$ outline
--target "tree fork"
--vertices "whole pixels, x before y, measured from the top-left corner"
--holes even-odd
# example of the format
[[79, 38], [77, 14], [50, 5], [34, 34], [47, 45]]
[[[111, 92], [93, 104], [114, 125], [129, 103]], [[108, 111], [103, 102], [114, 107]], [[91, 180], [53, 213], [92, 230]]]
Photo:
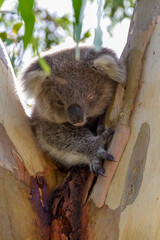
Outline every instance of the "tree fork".
[[123, 88], [118, 86], [114, 102], [109, 111], [111, 115], [107, 115], [106, 122], [107, 126], [111, 124], [118, 125], [110, 148], [111, 153], [121, 159], [120, 163], [111, 163], [105, 162], [106, 177], [99, 177], [94, 185], [92, 174], [88, 175], [87, 170], [72, 171], [68, 177], [54, 168], [40, 152], [29, 127], [21, 105], [14, 93], [13, 74], [3, 50], [0, 48], [0, 56], [1, 62], [0, 69], [1, 73], [0, 90], [0, 125], [1, 129], [0, 150], [0, 191], [1, 195], [0, 204], [2, 217], [0, 219], [0, 230], [2, 239], [8, 240], [15, 239], [32, 239], [36, 240], [43, 239], [90, 239], [94, 240], [105, 239], [127, 239], [148, 240], [153, 239], [158, 240], [160, 235], [159, 226], [160, 215], [159, 206], [159, 155], [159, 115], [157, 101], [159, 97], [160, 55], [159, 45], [160, 35], [160, 0], [147, 1], [141, 0], [136, 3], [129, 32], [127, 44], [122, 55], [127, 64], [128, 78], [123, 101]]

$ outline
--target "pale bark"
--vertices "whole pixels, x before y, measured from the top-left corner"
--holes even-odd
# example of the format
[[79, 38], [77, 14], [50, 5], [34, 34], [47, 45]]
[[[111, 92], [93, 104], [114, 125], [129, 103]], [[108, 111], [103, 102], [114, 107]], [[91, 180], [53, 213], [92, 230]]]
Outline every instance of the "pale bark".
[[[42, 207], [38, 202], [43, 201], [43, 196], [41, 200], [40, 198], [43, 192], [42, 185], [37, 186], [38, 178], [40, 179], [49, 166], [41, 152], [38, 148], [28, 123], [28, 121], [21, 104], [16, 94], [14, 81], [16, 80], [11, 65], [4, 48], [2, 42], [0, 42], [0, 240], [10, 240], [14, 239], [18, 240], [25, 239], [47, 239], [48, 229], [44, 227], [43, 220], [39, 218], [38, 213]], [[45, 181], [48, 182], [48, 188], [56, 184], [56, 182], [54, 170], [50, 173]], [[37, 200], [39, 205], [36, 209], [34, 198], [36, 196], [30, 192], [34, 189], [38, 191]], [[34, 181], [35, 187], [32, 186]], [[52, 179], [48, 179], [50, 175]], [[43, 237], [46, 233], [46, 238]]]

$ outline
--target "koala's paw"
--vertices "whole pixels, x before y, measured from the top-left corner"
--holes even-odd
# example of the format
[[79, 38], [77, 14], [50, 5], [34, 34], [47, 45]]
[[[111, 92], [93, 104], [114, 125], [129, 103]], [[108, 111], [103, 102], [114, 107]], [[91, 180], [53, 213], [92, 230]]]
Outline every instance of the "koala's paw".
[[93, 159], [90, 165], [90, 170], [91, 168], [92, 173], [97, 174], [101, 174], [99, 175], [105, 176], [104, 173], [105, 173], [105, 169], [103, 167], [103, 162], [104, 160], [113, 161], [115, 162], [114, 157], [106, 151], [103, 149], [99, 149], [97, 152], [97, 157]]
[[103, 124], [102, 124], [98, 126], [97, 129], [97, 134], [98, 136], [102, 135], [102, 134], [105, 130], [105, 128]]
[[115, 129], [115, 127], [113, 126], [109, 128], [104, 130], [100, 136], [102, 142], [105, 143], [109, 141], [107, 140], [111, 140], [112, 135], [113, 136]]
[[[115, 127], [113, 126], [109, 128], [104, 130], [105, 131], [101, 131], [101, 134], [97, 135], [99, 136], [99, 146], [106, 149], [108, 146], [111, 140], [115, 130]], [[96, 129], [98, 130], [99, 133], [100, 131], [100, 129]], [[100, 128], [102, 129], [101, 126]]]
[[103, 175], [101, 176], [105, 176], [104, 173], [105, 173], [105, 169], [103, 167], [102, 161], [98, 159], [94, 158], [96, 159], [93, 159], [90, 165], [90, 169], [92, 173], [97, 175], [98, 174]]

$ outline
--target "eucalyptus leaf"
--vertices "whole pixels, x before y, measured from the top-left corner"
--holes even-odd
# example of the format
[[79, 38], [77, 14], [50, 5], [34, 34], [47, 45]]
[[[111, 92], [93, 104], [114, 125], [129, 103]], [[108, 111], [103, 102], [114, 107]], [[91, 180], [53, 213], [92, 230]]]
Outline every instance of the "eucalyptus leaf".
[[5, 41], [7, 38], [7, 33], [5, 32], [0, 32], [0, 39], [1, 37], [2, 41]]
[[7, 38], [6, 41], [8, 47], [10, 45], [14, 42], [13, 39], [11, 39]]
[[79, 18], [82, 5], [83, 0], [78, 0], [80, 1], [75, 0], [72, 0], [72, 2], [74, 13], [75, 23], [79, 23]]
[[0, 9], [3, 4], [4, 0], [0, 0]]
[[81, 42], [85, 41], [85, 40], [91, 36], [91, 34], [89, 30], [88, 31], [84, 33], [82, 39], [81, 37]]
[[101, 28], [101, 19], [103, 14], [104, 2], [103, 0], [97, 0], [98, 4], [97, 17], [97, 29], [96, 27], [95, 32], [94, 45], [96, 50], [99, 51], [101, 49], [102, 45], [102, 38], [103, 34]]
[[12, 29], [13, 33], [18, 34], [19, 31], [23, 24], [22, 22], [17, 22], [19, 23], [14, 24]]
[[22, 18], [24, 21], [25, 28], [25, 32], [23, 40], [24, 45], [24, 49], [26, 49], [27, 46], [30, 42], [33, 32], [35, 21], [35, 17], [33, 13], [33, 10], [34, 0], [19, 0], [19, 4], [18, 9], [20, 13]]
[[77, 44], [80, 40], [81, 38], [81, 36], [82, 24], [78, 23], [74, 25], [74, 38]]
[[80, 42], [82, 29], [82, 23], [84, 15], [84, 12], [86, 4], [86, 0], [82, 0], [76, 1], [78, 0], [72, 0], [72, 2], [74, 13], [74, 21], [73, 25], [74, 31], [74, 39], [77, 44]]
[[38, 59], [41, 67], [48, 76], [49, 76], [51, 72], [51, 68], [45, 60], [46, 59], [44, 59], [40, 57]]
[[97, 51], [101, 51], [100, 50], [102, 46], [102, 42], [103, 44], [102, 39], [102, 35], [103, 37], [102, 31], [100, 27], [97, 27], [95, 30], [95, 34], [94, 43], [95, 48]]

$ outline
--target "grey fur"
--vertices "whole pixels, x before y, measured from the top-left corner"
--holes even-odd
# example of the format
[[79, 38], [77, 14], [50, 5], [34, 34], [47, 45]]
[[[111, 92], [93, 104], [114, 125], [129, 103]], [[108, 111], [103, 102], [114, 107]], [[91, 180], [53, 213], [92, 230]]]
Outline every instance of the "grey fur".
[[[124, 83], [126, 77], [126, 73], [124, 65], [117, 58], [113, 51], [109, 49], [103, 48], [100, 52], [96, 52], [93, 48], [80, 47], [80, 60], [75, 60], [75, 53], [74, 49], [68, 49], [54, 53], [53, 50], [47, 51], [42, 55], [51, 68], [51, 73], [48, 77], [42, 70], [37, 59], [36, 59], [25, 69], [21, 75], [20, 80], [24, 93], [29, 97], [34, 98], [35, 102], [32, 112], [31, 121], [33, 127], [39, 144], [42, 150], [48, 153], [54, 159], [65, 167], [83, 164], [88, 164], [92, 172], [96, 173], [97, 171], [102, 170], [102, 160], [112, 157], [104, 150], [104, 146], [108, 138], [108, 131], [106, 130], [98, 136], [94, 135], [86, 124], [91, 119], [95, 119], [102, 115], [110, 102], [117, 83], [116, 82]], [[83, 120], [80, 122], [73, 123], [69, 117], [68, 110], [73, 105], [73, 117], [81, 116]]]

